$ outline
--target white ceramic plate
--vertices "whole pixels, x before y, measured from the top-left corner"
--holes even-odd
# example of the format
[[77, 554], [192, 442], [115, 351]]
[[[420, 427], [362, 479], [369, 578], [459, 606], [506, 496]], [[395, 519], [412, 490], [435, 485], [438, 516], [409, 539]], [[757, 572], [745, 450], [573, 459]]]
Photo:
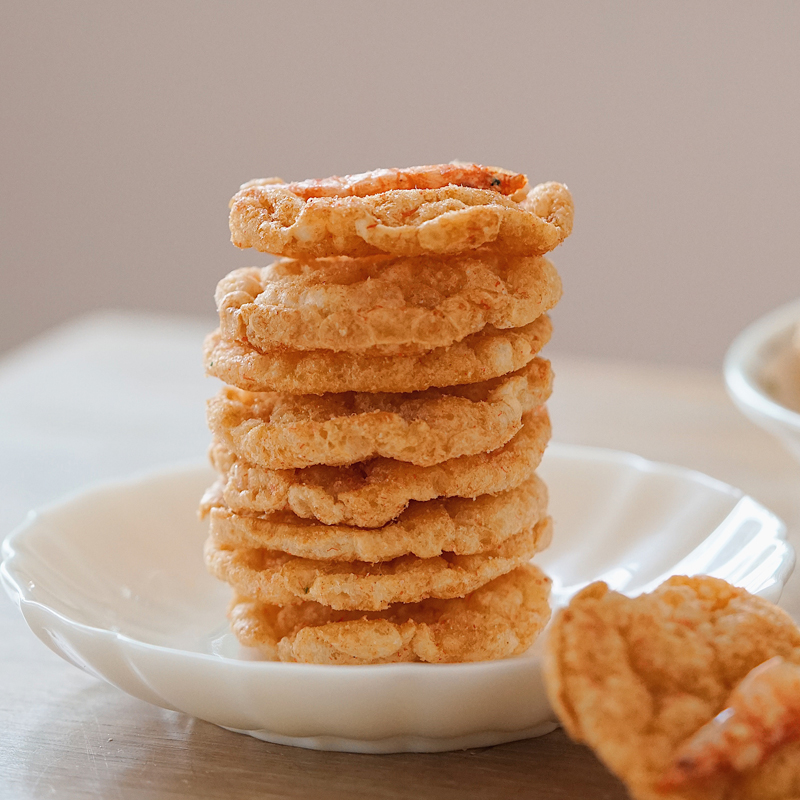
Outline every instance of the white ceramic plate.
[[[140, 699], [273, 742], [313, 748], [362, 752], [437, 751], [495, 744], [545, 733], [555, 726], [543, 688], [539, 642], [525, 655], [503, 661], [448, 665], [414, 664], [342, 667], [256, 661], [233, 640], [224, 617], [230, 590], [206, 574], [201, 555], [206, 526], [195, 518], [198, 498], [213, 476], [208, 467], [191, 465], [92, 488], [32, 515], [4, 542], [2, 576], [7, 589], [38, 637], [65, 659]], [[562, 605], [580, 586], [599, 578], [630, 595], [647, 590], [671, 574], [711, 573], [776, 601], [794, 563], [781, 520], [737, 490], [699, 474], [612, 451], [552, 445], [540, 470], [551, 489], [551, 509], [556, 523], [554, 544], [538, 561], [554, 579], [554, 605]]]

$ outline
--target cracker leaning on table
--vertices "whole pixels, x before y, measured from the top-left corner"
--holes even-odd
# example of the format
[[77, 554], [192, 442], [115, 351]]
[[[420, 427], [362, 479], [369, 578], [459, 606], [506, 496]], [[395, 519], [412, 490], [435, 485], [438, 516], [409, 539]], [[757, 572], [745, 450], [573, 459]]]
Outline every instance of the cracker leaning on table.
[[[593, 584], [579, 593], [555, 618], [546, 646], [546, 683], [551, 702], [569, 735], [589, 745], [613, 772], [626, 782], [635, 800], [789, 800], [800, 796], [800, 743], [791, 740], [800, 736], [800, 701], [787, 706], [784, 694], [767, 689], [754, 704], [747, 702], [753, 688], [736, 688], [751, 671], [778, 655], [791, 664], [800, 665], [800, 631], [784, 610], [714, 577], [671, 578], [651, 593], [633, 599], [609, 590], [604, 583]], [[730, 733], [697, 733], [728, 707], [741, 709]], [[767, 682], [775, 687], [775, 671]]]

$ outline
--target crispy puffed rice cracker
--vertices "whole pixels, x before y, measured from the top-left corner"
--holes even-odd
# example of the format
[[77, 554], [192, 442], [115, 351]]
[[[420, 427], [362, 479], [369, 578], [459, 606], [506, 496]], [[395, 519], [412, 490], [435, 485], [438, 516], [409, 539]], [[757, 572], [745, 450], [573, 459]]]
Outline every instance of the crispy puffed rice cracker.
[[366, 256], [382, 253], [406, 256], [459, 253], [489, 243], [508, 253], [542, 255], [561, 243], [572, 232], [573, 201], [566, 187], [556, 183], [542, 184], [525, 193], [527, 179], [502, 170], [474, 165], [440, 165], [404, 170], [381, 170], [356, 176], [286, 184], [276, 177], [245, 183], [231, 201], [229, 224], [234, 245], [291, 257]]
[[631, 599], [608, 589], [604, 583], [593, 584], [581, 591], [555, 619], [547, 641], [545, 671], [548, 694], [565, 728], [575, 740], [587, 743], [616, 775], [626, 782], [635, 800], [787, 800], [797, 794], [782, 793], [781, 786], [797, 787], [797, 778], [787, 777], [780, 761], [799, 752], [792, 743], [744, 773], [729, 769], [714, 774], [711, 780], [675, 785], [673, 767], [694, 735], [727, 706], [733, 690], [752, 669], [776, 656], [800, 665], [800, 632], [786, 612], [764, 600], [718, 579], [701, 576], [671, 578], [651, 593]]
[[236, 515], [220, 502], [212, 507], [210, 513], [210, 535], [218, 545], [234, 548], [259, 548], [286, 553], [303, 558], [327, 561], [360, 561], [373, 563], [387, 561], [406, 555], [427, 559], [446, 553], [469, 555], [494, 550], [510, 537], [532, 527], [545, 515], [547, 504], [547, 488], [535, 474], [518, 487], [497, 495], [484, 495], [474, 499], [454, 498], [412, 503], [398, 519], [380, 528], [368, 529], [339, 525], [328, 525], [300, 518], [290, 512], [277, 512], [264, 517]]
[[328, 525], [342, 524], [368, 528], [380, 527], [400, 515], [412, 500], [425, 501], [441, 497], [474, 497], [506, 491], [520, 485], [538, 467], [551, 434], [551, 424], [544, 406], [522, 416], [523, 428], [504, 446], [492, 451], [453, 459], [428, 467], [419, 467], [392, 459], [378, 458], [344, 467], [317, 466], [290, 470], [267, 470], [239, 459], [217, 439], [210, 449], [211, 463], [220, 474], [220, 480], [201, 500], [201, 516], [207, 514], [219, 493], [227, 506], [236, 513], [261, 514], [286, 510], [306, 519], [316, 519]]
[[204, 361], [207, 374], [214, 376], [233, 386], [253, 392], [282, 392], [286, 394], [317, 394], [351, 392], [410, 392], [427, 390], [432, 387], [448, 387], [485, 381], [520, 369], [530, 362], [548, 341], [552, 332], [552, 325], [546, 314], [528, 325], [514, 329], [499, 330], [490, 326], [450, 346], [412, 355], [372, 356], [318, 350], [312, 351], [277, 350], [261, 352], [251, 346], [223, 337], [217, 330], [205, 339]]
[[394, 605], [382, 612], [337, 611], [313, 602], [283, 607], [266, 605], [239, 597], [235, 598], [229, 613], [232, 629], [242, 644], [259, 649], [267, 657], [284, 661], [347, 665], [418, 661], [437, 663], [476, 661], [505, 658], [525, 651], [533, 642], [548, 621], [550, 613], [548, 602], [550, 580], [534, 565], [524, 565], [488, 583], [465, 597], [447, 600], [426, 599], [417, 603]]
[[455, 256], [339, 258], [278, 261], [265, 268], [250, 267], [235, 270], [219, 282], [215, 295], [223, 336], [266, 350], [284, 346], [297, 350], [326, 350], [382, 355], [419, 352], [448, 346], [490, 325], [501, 329], [525, 326], [555, 305], [561, 297], [561, 281], [553, 265], [542, 257], [512, 256], [482, 249]]
[[310, 600], [341, 610], [382, 610], [394, 603], [412, 603], [431, 597], [445, 599], [464, 596], [493, 579], [525, 563], [549, 544], [552, 534], [552, 521], [546, 518], [531, 528], [506, 539], [496, 549], [476, 555], [455, 555], [448, 553], [425, 559], [409, 556], [375, 564], [360, 561], [347, 563], [305, 559], [274, 551], [248, 548], [232, 548], [220, 545], [211, 536], [205, 544], [205, 562], [210, 572], [233, 587], [239, 595], [267, 604], [290, 605]]
[[483, 383], [414, 393], [352, 393], [296, 396], [273, 393], [252, 393], [226, 385], [208, 404], [207, 417], [210, 430], [230, 450], [245, 461], [267, 469], [292, 469], [321, 464], [346, 465], [380, 456], [427, 467], [459, 456], [491, 451], [503, 446], [522, 428], [522, 416], [546, 402], [552, 390], [552, 373], [548, 361], [536, 358], [519, 371]]

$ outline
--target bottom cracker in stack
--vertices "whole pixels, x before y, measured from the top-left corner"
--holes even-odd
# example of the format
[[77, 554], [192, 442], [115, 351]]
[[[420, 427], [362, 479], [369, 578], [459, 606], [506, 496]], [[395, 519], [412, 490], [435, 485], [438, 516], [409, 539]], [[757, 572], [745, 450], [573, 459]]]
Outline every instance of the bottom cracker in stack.
[[398, 603], [381, 612], [339, 611], [315, 602], [307, 602], [294, 606], [281, 607], [236, 597], [229, 611], [234, 632], [243, 644], [258, 648], [267, 655], [285, 661], [338, 664], [371, 664], [407, 661], [460, 662], [503, 658], [526, 650], [549, 620], [548, 600], [550, 581], [536, 566], [525, 565], [495, 579], [465, 597], [446, 600], [429, 598], [416, 603]]

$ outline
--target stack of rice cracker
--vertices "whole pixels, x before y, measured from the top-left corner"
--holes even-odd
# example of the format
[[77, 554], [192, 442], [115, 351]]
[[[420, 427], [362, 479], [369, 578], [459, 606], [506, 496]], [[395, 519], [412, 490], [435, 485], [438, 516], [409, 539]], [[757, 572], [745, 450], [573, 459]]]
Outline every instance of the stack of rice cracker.
[[535, 473], [551, 433], [545, 405], [553, 384], [550, 363], [536, 356], [552, 334], [547, 312], [561, 298], [561, 280], [544, 255], [570, 234], [574, 208], [567, 188], [553, 182], [528, 189], [526, 176], [491, 167], [454, 163], [292, 183], [271, 179], [246, 183], [231, 201], [230, 225], [234, 244], [286, 257], [266, 267], [237, 269], [219, 283], [216, 294], [221, 326], [205, 342], [205, 369], [227, 385], [208, 403], [212, 461], [220, 477], [202, 499], [201, 511], [211, 522], [204, 555], [208, 569], [235, 590], [228, 617], [239, 641], [273, 659], [330, 664], [370, 664], [405, 661], [456, 662], [504, 658], [526, 650], [549, 620], [549, 579], [529, 560], [551, 542], [552, 524], [547, 514], [547, 488]]

